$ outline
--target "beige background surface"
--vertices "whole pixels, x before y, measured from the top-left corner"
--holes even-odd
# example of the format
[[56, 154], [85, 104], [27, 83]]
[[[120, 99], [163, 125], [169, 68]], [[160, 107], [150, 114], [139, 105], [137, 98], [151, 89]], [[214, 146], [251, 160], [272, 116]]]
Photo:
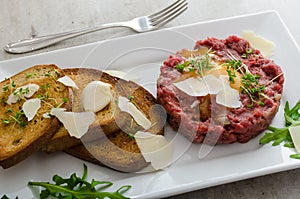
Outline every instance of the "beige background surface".
[[[102, 23], [127, 20], [134, 17], [150, 13], [159, 9], [164, 6], [169, 4], [172, 0], [66, 0], [62, 1], [60, 0], [0, 0], [0, 48], [9, 42], [33, 36], [37, 36], [91, 26]], [[193, 0], [189, 0], [189, 9], [181, 16], [167, 25], [166, 27], [171, 27], [203, 21], [251, 13], [268, 10], [276, 10], [281, 16], [292, 34], [299, 45], [300, 43], [300, 1], [298, 0]], [[209, 188], [171, 197], [175, 199], [192, 198], [282, 198], [300, 198], [300, 169], [288, 171], [264, 176]], [[2, 61], [19, 57], [85, 44], [115, 37], [119, 37], [127, 35], [137, 34], [127, 29], [117, 28], [97, 32], [66, 41], [42, 50], [31, 53], [19, 55], [12, 55], [0, 50], [0, 61]]]

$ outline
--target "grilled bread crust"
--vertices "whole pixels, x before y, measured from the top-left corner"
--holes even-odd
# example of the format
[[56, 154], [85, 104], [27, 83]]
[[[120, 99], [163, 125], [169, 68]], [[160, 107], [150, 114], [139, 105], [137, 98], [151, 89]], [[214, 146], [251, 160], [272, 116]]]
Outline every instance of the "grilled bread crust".
[[[163, 135], [163, 127], [165, 123], [166, 115], [163, 108], [156, 103], [156, 99], [145, 89], [139, 85], [133, 82], [114, 77], [117, 82], [106, 82], [113, 85], [116, 101], [114, 103], [117, 109], [114, 113], [114, 119], [112, 123], [117, 125], [119, 129], [117, 132], [109, 133], [102, 133], [102, 138], [93, 140], [89, 139], [81, 139], [82, 144], [70, 148], [66, 148], [64, 151], [74, 156], [90, 162], [109, 167], [122, 172], [133, 172], [142, 169], [149, 164], [144, 159], [140, 151], [134, 138], [131, 136], [139, 130], [145, 130], [135, 122], [131, 115], [120, 111], [118, 106], [117, 99], [118, 96], [129, 97], [134, 105], [152, 122], [152, 127], [146, 131], [156, 134]], [[92, 126], [88, 134], [97, 134], [101, 133], [101, 129], [99, 125], [97, 126]], [[95, 74], [97, 72], [90, 68]]]
[[[49, 153], [57, 151], [61, 151], [67, 148], [80, 144], [81, 140], [90, 141], [102, 138], [106, 135], [113, 133], [119, 130], [119, 128], [115, 120], [115, 118], [120, 114], [120, 110], [117, 107], [116, 103], [113, 102], [108, 105], [102, 110], [96, 113], [96, 120], [90, 125], [88, 133], [87, 133], [80, 139], [75, 138], [70, 136], [67, 130], [62, 126], [53, 137], [50, 143], [44, 147], [42, 150]], [[63, 69], [64, 73], [68, 76], [75, 82], [79, 89], [73, 89], [72, 112], [83, 112], [80, 100], [81, 99], [81, 95], [84, 89], [90, 82], [95, 81], [100, 81], [108, 83], [112, 86], [111, 90], [114, 98], [117, 96], [116, 89], [116, 85], [119, 79], [101, 71], [93, 69], [83, 68], [71, 68], [67, 69]]]
[[[37, 65], [27, 69], [5, 80], [0, 83], [0, 104], [1, 102], [0, 111], [0, 165], [4, 168], [8, 168], [18, 163], [40, 149], [50, 141], [52, 136], [60, 127], [60, 123], [55, 117], [45, 118], [42, 114], [49, 112], [51, 108], [59, 106], [63, 108], [70, 109], [71, 97], [72, 92], [64, 85], [57, 81], [58, 78], [63, 76], [63, 71], [55, 65], [50, 64], [48, 65]], [[39, 86], [39, 90], [29, 99], [37, 98], [41, 98], [41, 106], [34, 118], [28, 122], [22, 110], [22, 106], [26, 99], [19, 99], [17, 102], [10, 105], [6, 103], [9, 95], [16, 92], [17, 87], [18, 88], [30, 84], [35, 84]]]

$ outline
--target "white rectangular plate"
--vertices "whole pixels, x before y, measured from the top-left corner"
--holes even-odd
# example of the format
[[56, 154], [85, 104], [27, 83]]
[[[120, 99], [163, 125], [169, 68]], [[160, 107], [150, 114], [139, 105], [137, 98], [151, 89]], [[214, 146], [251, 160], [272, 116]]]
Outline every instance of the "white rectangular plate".
[[[243, 30], [252, 30], [256, 33], [274, 42], [276, 46], [272, 59], [283, 68], [285, 79], [284, 92], [282, 100], [283, 105], [287, 100], [293, 105], [299, 99], [300, 87], [292, 82], [298, 78], [300, 62], [300, 53], [297, 45], [277, 13], [272, 11], [199, 23], [110, 40], [62, 50], [30, 56], [18, 59], [0, 62], [0, 79], [11, 76], [17, 72], [36, 64], [54, 63], [63, 68], [70, 67], [90, 67], [99, 69], [120, 70], [127, 72], [128, 76], [134, 79], [156, 96], [155, 82], [159, 74], [160, 64], [171, 54], [183, 48], [193, 49], [196, 40], [212, 37], [225, 38], [231, 35], [241, 35]], [[111, 181], [115, 183], [111, 190], [115, 190], [119, 187], [125, 185], [132, 185], [132, 189], [125, 194], [133, 198], [148, 198], [163, 197], [248, 178], [300, 167], [300, 161], [288, 158], [290, 154], [295, 153], [293, 149], [281, 147], [273, 147], [269, 145], [262, 146], [258, 145], [259, 136], [245, 144], [218, 145], [203, 159], [198, 159], [200, 144], [193, 144], [186, 146], [186, 140], [178, 135], [179, 142], [176, 146], [184, 152], [177, 161], [168, 168], [158, 172], [139, 174], [132, 173], [128, 174], [118, 172], [92, 164], [87, 163], [90, 178], [101, 180]], [[0, 169], [0, 195], [5, 194], [12, 196], [19, 195], [20, 199], [34, 197], [31, 191], [27, 186], [27, 182], [32, 180], [37, 181], [51, 181], [51, 177], [55, 174], [67, 177], [74, 172], [81, 176], [84, 162], [61, 152], [49, 155], [38, 153], [8, 170]], [[281, 106], [277, 115], [273, 122], [274, 126], [283, 124], [283, 107]], [[167, 128], [166, 135], [171, 137], [174, 132]]]

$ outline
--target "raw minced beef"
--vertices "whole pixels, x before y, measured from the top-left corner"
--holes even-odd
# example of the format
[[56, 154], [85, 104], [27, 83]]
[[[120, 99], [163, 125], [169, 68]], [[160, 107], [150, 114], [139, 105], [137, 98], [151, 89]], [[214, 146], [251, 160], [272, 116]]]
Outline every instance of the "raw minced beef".
[[260, 99], [252, 99], [250, 95], [245, 92], [239, 91], [242, 106], [237, 108], [229, 108], [216, 103], [216, 95], [201, 96], [193, 97], [178, 89], [173, 83], [180, 80], [185, 73], [177, 68], [178, 64], [184, 63], [189, 58], [182, 56], [186, 51], [182, 50], [175, 55], [171, 55], [161, 66], [161, 72], [157, 84], [157, 98], [159, 103], [163, 105], [168, 114], [168, 122], [174, 130], [179, 132], [193, 142], [198, 143], [214, 144], [239, 142], [244, 143], [249, 141], [267, 128], [273, 119], [279, 106], [283, 87], [284, 79], [282, 69], [272, 61], [262, 56], [259, 50], [252, 48], [248, 41], [236, 36], [230, 36], [225, 39], [210, 38], [196, 42], [195, 50], [203, 48], [209, 49], [218, 60], [218, 62], [223, 63], [240, 60], [243, 65], [246, 66], [250, 73], [259, 78], [258, 81], [263, 87]]

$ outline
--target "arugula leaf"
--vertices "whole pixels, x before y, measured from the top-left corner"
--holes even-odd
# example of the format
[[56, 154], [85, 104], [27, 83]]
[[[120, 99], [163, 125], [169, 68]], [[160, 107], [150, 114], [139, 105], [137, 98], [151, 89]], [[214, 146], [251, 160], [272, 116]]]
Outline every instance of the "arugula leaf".
[[300, 116], [299, 112], [300, 106], [300, 99], [292, 109], [289, 108], [289, 104], [287, 101], [285, 105], [284, 112], [285, 114], [284, 115], [286, 122], [286, 126], [295, 126], [300, 125], [300, 121], [298, 121], [298, 120]]
[[40, 198], [45, 199], [51, 196], [60, 199], [101, 199], [105, 198], [118, 199], [128, 199], [123, 194], [132, 187], [129, 185], [123, 186], [114, 192], [101, 192], [105, 189], [113, 185], [113, 182], [101, 181], [97, 181], [93, 179], [90, 183], [86, 181], [87, 175], [87, 168], [84, 163], [84, 168], [83, 177], [78, 177], [75, 172], [68, 178], [64, 178], [58, 175], [54, 175], [52, 179], [55, 183], [43, 182], [29, 182], [28, 185], [33, 186], [38, 186], [46, 188], [40, 192]]
[[[4, 195], [0, 198], [3, 199], [8, 199], [10, 198], [6, 195]], [[18, 199], [18, 197], [17, 197], [14, 199]]]
[[[284, 147], [295, 148], [292, 138], [289, 131], [289, 127], [296, 126], [300, 125], [300, 120], [299, 122], [300, 114], [299, 112], [300, 108], [300, 99], [290, 110], [290, 107], [289, 102], [286, 102], [284, 109], [285, 127], [279, 128], [271, 126], [267, 127], [269, 131], [265, 133], [265, 134], [259, 141], [260, 144], [266, 144], [272, 142], [272, 146], [276, 146], [282, 143], [284, 143]], [[289, 157], [293, 158], [300, 159], [300, 154], [294, 154]]]
[[294, 154], [290, 155], [290, 158], [299, 159], [300, 159], [300, 154]]

